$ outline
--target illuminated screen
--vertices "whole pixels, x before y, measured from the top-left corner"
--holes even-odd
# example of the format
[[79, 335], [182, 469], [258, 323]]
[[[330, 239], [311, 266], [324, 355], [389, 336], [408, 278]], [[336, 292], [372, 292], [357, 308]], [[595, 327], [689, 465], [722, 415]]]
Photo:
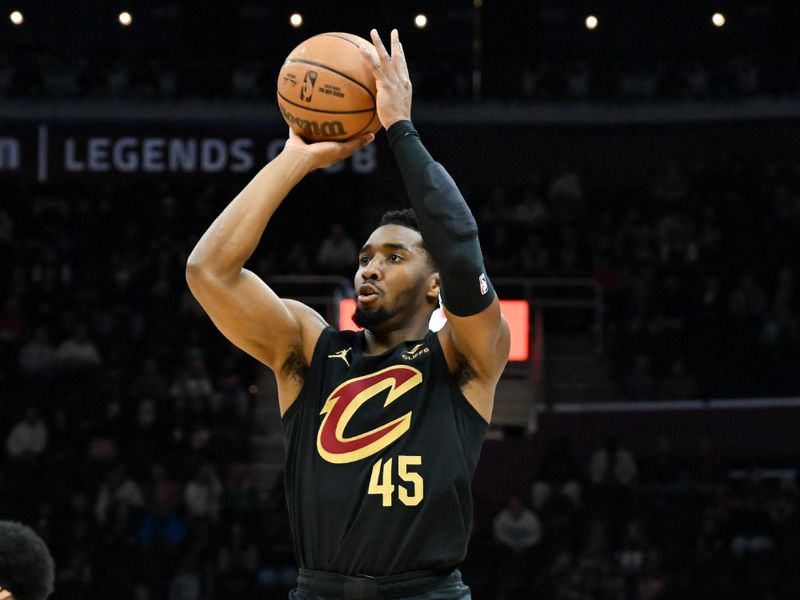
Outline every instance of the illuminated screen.
[[[501, 300], [500, 303], [502, 312], [509, 324], [511, 336], [510, 361], [526, 361], [529, 357], [529, 302], [524, 300]], [[356, 307], [355, 299], [342, 299], [339, 305], [339, 318], [338, 329], [343, 330], [359, 330], [360, 328], [351, 319]], [[443, 313], [438, 309], [431, 318], [431, 329], [438, 330], [444, 323]]]

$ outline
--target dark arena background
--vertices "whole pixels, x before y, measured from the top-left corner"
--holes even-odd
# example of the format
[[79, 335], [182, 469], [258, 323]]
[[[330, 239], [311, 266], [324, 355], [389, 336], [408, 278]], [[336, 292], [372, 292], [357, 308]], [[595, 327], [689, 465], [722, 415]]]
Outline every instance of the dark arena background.
[[[478, 219], [487, 269], [501, 298], [513, 301], [516, 354], [499, 385], [492, 426], [474, 479], [475, 529], [463, 572], [476, 600], [795, 600], [800, 597], [800, 518], [797, 482], [800, 453], [800, 25], [796, 1], [752, 0], [345, 2], [211, 0], [0, 1], [0, 518], [27, 522], [46, 540], [57, 562], [56, 600], [188, 600], [285, 598], [296, 576], [282, 482], [283, 441], [271, 373], [225, 341], [189, 293], [183, 276], [188, 253], [216, 215], [282, 146], [287, 130], [275, 103], [276, 76], [285, 55], [303, 39], [324, 31], [400, 30], [414, 85], [414, 121], [426, 144], [457, 181]], [[249, 266], [284, 296], [298, 298], [339, 324], [341, 300], [351, 297], [356, 252], [383, 210], [408, 204], [384, 133], [354, 157], [307, 178], [281, 206]]]

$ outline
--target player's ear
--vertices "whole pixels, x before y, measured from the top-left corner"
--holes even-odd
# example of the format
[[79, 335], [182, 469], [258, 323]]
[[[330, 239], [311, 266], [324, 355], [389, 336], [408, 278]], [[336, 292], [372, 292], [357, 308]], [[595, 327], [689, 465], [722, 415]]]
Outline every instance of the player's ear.
[[440, 294], [440, 280], [438, 271], [433, 271], [428, 277], [428, 286], [427, 290], [426, 295], [430, 300], [438, 303]]

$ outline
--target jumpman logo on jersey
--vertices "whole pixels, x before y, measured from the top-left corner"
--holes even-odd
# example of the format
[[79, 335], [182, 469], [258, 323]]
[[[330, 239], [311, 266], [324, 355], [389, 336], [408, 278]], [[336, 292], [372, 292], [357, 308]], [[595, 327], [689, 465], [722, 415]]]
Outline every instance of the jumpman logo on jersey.
[[349, 368], [350, 364], [346, 356], [348, 352], [352, 351], [352, 348], [346, 348], [348, 349], [341, 350], [335, 353], [328, 356], [328, 358], [341, 358]]

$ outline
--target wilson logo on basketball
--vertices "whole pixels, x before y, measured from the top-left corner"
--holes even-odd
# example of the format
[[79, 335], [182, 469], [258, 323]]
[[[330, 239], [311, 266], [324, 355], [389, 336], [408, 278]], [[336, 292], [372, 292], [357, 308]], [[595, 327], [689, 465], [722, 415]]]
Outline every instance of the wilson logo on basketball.
[[410, 429], [412, 416], [411, 411], [385, 424], [363, 433], [350, 437], [345, 437], [345, 430], [355, 414], [366, 402], [388, 389], [388, 394], [383, 404], [385, 408], [422, 382], [422, 373], [413, 367], [402, 365], [396, 365], [368, 375], [348, 380], [340, 385], [328, 396], [320, 414], [325, 415], [318, 432], [317, 446], [320, 456], [328, 462], [339, 464], [349, 463], [364, 459], [384, 449], [404, 435]]
[[327, 138], [348, 135], [341, 121], [326, 121], [321, 123], [317, 121], [304, 119], [297, 117], [287, 110], [283, 105], [279, 104], [279, 107], [285, 119], [290, 125], [294, 124], [301, 129], [303, 135], [318, 137], [320, 135]]

